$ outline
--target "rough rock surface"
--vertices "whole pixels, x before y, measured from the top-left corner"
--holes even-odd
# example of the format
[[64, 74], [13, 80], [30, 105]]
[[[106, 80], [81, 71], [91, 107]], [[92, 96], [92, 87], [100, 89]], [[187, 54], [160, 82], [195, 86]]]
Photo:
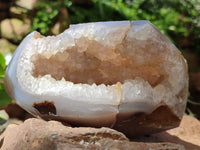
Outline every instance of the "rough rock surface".
[[162, 149], [185, 150], [184, 146], [177, 144], [170, 143], [166, 142], [162, 143], [153, 143], [135, 142], [131, 142], [121, 133], [111, 129], [107, 128], [75, 128], [63, 126], [60, 122], [52, 121], [47, 122], [39, 119], [27, 119], [23, 124], [19, 125], [10, 125], [3, 134], [1, 138], [1, 150], [43, 150], [58, 150], [56, 149], [62, 150], [73, 149], [71, 150], [92, 149], [102, 149], [115, 150], [126, 149], [147, 150], [151, 149], [158, 150]]
[[200, 150], [200, 121], [192, 117], [188, 116], [184, 116], [179, 127], [163, 132], [155, 134], [153, 134], [149, 136], [145, 136], [133, 139], [133, 140], [143, 142], [171, 142], [183, 145], [188, 150]]

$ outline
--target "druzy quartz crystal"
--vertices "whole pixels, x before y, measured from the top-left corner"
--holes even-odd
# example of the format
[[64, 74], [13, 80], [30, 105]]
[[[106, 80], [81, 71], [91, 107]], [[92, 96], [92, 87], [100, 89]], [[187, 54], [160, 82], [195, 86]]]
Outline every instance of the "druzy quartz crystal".
[[133, 136], [158, 132], [178, 126], [185, 109], [186, 102], [188, 94], [188, 84], [187, 63], [177, 48], [152, 24], [148, 21], [111, 21], [109, 22], [102, 22], [71, 25], [69, 29], [57, 36], [51, 36], [45, 37], [36, 31], [31, 33], [24, 39], [16, 50], [14, 55], [6, 71], [5, 83], [7, 91], [12, 98], [23, 108], [32, 114], [41, 118], [58, 120], [76, 126], [111, 127], [126, 134], [128, 136]]

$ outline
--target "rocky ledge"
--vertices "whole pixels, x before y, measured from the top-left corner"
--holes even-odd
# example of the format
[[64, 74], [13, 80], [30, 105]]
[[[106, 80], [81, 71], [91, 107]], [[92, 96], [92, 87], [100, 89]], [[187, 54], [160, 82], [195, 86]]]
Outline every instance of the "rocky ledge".
[[183, 150], [187, 149], [192, 150], [196, 150], [200, 149], [200, 122], [194, 118], [188, 116], [184, 116], [182, 121], [179, 127], [171, 130], [152, 135], [140, 137], [133, 139], [129, 139], [123, 134], [119, 132], [112, 129], [106, 128], [91, 128], [83, 127], [75, 128], [68, 126], [63, 126], [60, 122], [54, 121], [46, 121], [39, 119], [32, 118], [27, 120], [23, 123], [19, 125], [12, 124], [8, 126], [5, 132], [1, 135], [1, 139], [0, 146], [2, 150], [40, 150], [44, 149], [53, 150], [60, 150], [71, 149], [75, 150], [88, 149], [105, 149], [112, 150], [125, 149], [148, 150]]

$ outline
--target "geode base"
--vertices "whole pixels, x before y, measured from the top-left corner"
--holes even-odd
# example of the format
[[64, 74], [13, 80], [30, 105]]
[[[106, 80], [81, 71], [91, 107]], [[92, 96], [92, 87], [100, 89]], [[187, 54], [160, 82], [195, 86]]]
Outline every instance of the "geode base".
[[[119, 115], [118, 115], [115, 123], [112, 128], [125, 134], [127, 137], [132, 138], [138, 136], [151, 134], [155, 133], [174, 128], [179, 126], [181, 119], [174, 114], [167, 105], [163, 105], [161, 106], [160, 106], [150, 113], [138, 112], [129, 116], [125, 118]], [[55, 120], [58, 121], [67, 126], [78, 127], [84, 126], [85, 127], [94, 127], [99, 128], [103, 126], [101, 124], [87, 123], [81, 122], [78, 120], [73, 120], [70, 118], [63, 117], [51, 115], [43, 114], [44, 115], [40, 115], [40, 117], [47, 121], [51, 120]], [[109, 120], [108, 123], [104, 122], [104, 127], [110, 127], [109, 124]]]

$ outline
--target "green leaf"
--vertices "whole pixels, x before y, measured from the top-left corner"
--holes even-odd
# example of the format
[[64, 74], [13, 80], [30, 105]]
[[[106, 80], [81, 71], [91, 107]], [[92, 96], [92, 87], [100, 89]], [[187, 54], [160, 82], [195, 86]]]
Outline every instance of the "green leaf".
[[4, 89], [4, 87], [3, 83], [0, 83], [0, 90]]
[[6, 61], [3, 55], [3, 54], [0, 53], [0, 65], [3, 69], [6, 65]]
[[3, 55], [0, 53], [0, 77], [4, 77], [6, 64], [6, 61]]
[[4, 124], [9, 118], [8, 114], [4, 111], [6, 110], [0, 110], [0, 125]]
[[2, 66], [0, 66], [0, 78], [3, 78], [5, 73], [4, 68], [3, 70]]
[[191, 104], [200, 106], [200, 103], [192, 101], [188, 99], [187, 102]]
[[189, 116], [196, 117], [195, 114], [191, 111], [192, 110], [188, 108], [186, 109], [189, 115]]
[[11, 99], [6, 92], [5, 89], [0, 89], [0, 107], [4, 106], [10, 103], [11, 101]]

